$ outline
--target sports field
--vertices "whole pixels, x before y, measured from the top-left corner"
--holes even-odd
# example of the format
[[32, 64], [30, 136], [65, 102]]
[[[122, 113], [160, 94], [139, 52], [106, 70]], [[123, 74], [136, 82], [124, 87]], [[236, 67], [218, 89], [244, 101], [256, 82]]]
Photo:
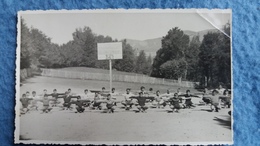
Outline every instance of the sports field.
[[[181, 109], [179, 113], [169, 113], [170, 108], [168, 106], [163, 109], [148, 109], [147, 113], [135, 113], [136, 107], [134, 107], [128, 112], [121, 108], [122, 104], [118, 104], [116, 107], [115, 113], [104, 113], [99, 110], [92, 110], [86, 109], [85, 113], [74, 113], [74, 110], [68, 110], [60, 111], [60, 108], [54, 108], [50, 113], [42, 114], [38, 111], [33, 111], [20, 117], [20, 134], [24, 140], [66, 141], [85, 141], [100, 142], [104, 141], [133, 142], [199, 142], [212, 142], [227, 141], [231, 142], [232, 138], [231, 131], [231, 119], [227, 112], [231, 109], [222, 109], [218, 112], [211, 112], [209, 106], [197, 106], [192, 109]], [[47, 89], [50, 94], [55, 87], [60, 92], [64, 92], [69, 88], [71, 88], [73, 93], [77, 93], [82, 94], [84, 89], [101, 89], [103, 86], [109, 89], [109, 81], [80, 80], [35, 76], [22, 83], [20, 94], [25, 93], [27, 91], [35, 91], [39, 94], [43, 93], [43, 89]], [[147, 90], [151, 87], [155, 90], [160, 90], [163, 94], [168, 88], [174, 93], [178, 87], [168, 86], [139, 84], [118, 82], [114, 82], [112, 86], [116, 88], [116, 91], [124, 93], [126, 88], [130, 88], [133, 90], [139, 90], [140, 86], [145, 86]], [[183, 93], [187, 88], [181, 88]], [[190, 88], [191, 92], [195, 92], [195, 90]], [[196, 99], [195, 104], [201, 99]]]

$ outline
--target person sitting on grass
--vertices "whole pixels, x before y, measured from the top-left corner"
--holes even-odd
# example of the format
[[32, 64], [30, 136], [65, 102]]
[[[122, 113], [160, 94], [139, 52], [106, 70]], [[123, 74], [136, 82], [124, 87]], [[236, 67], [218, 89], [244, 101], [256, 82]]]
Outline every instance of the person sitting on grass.
[[72, 110], [71, 103], [70, 103], [72, 98], [78, 98], [78, 96], [69, 95], [71, 94], [67, 91], [66, 90], [65, 95], [59, 96], [57, 97], [59, 98], [63, 98], [64, 101], [63, 106], [63, 110], [66, 110], [64, 109], [68, 110], [68, 109]]
[[162, 106], [160, 105], [164, 105], [165, 102], [164, 101], [160, 95], [160, 91], [158, 90], [157, 89], [155, 97], [152, 103], [152, 106], [150, 107], [155, 108], [159, 108]]
[[144, 96], [144, 94], [145, 93], [141, 92], [140, 91], [139, 96], [131, 96], [130, 99], [136, 99], [138, 104], [137, 107], [139, 111], [137, 112], [147, 112], [145, 111], [149, 108], [145, 105], [147, 99], [154, 100], [154, 97], [148, 96]]
[[208, 89], [206, 87], [203, 92], [203, 95], [202, 100], [206, 105], [211, 104], [211, 98], [209, 97], [205, 97], [210, 94]]
[[227, 89], [223, 92], [223, 96], [219, 96], [219, 99], [220, 97], [222, 104], [223, 102], [225, 109], [227, 105], [228, 108], [230, 108], [231, 102], [231, 98], [229, 94], [229, 92]]
[[57, 93], [57, 89], [55, 89], [54, 88], [53, 93], [49, 94], [50, 97], [51, 95], [53, 99], [54, 99], [52, 103], [52, 107], [55, 107], [59, 104], [61, 103], [58, 101], [58, 96], [63, 95], [65, 95], [65, 93]]
[[109, 94], [108, 93], [107, 98], [104, 102], [103, 100], [102, 103], [106, 103], [106, 107], [105, 112], [110, 113], [114, 113], [115, 108], [113, 107], [116, 106], [116, 101], [115, 101], [111, 98], [111, 94]]
[[179, 95], [179, 97], [184, 96], [185, 98], [185, 103], [183, 104], [184, 108], [188, 108], [195, 107], [192, 102], [192, 100], [191, 102], [192, 97], [198, 97], [200, 96], [190, 94], [190, 90], [186, 90], [186, 94]]
[[56, 99], [49, 99], [47, 94], [45, 94], [43, 98], [44, 99], [40, 99], [36, 100], [39, 101], [43, 103], [42, 113], [47, 113], [51, 111], [52, 109], [50, 106], [50, 101], [54, 101]]
[[218, 92], [217, 90], [213, 90], [211, 95], [207, 95], [207, 98], [208, 96], [211, 100], [211, 110], [214, 111], [214, 109], [216, 113], [217, 112], [220, 110], [220, 99], [218, 95], [217, 96]]
[[29, 101], [33, 100], [33, 98], [29, 98], [29, 93], [27, 90], [26, 94], [22, 94], [22, 99], [21, 97], [20, 101], [22, 105], [20, 112], [21, 110], [21, 114], [26, 114], [29, 110], [28, 105], [29, 107]]
[[168, 101], [170, 103], [170, 107], [173, 111], [178, 112], [180, 108], [181, 108], [179, 104], [179, 100], [178, 93], [175, 93], [173, 98], [172, 96]]
[[86, 99], [81, 99], [80, 95], [79, 97], [78, 95], [77, 101], [71, 101], [71, 104], [75, 104], [77, 106], [76, 109], [77, 111], [74, 113], [83, 113], [85, 110], [84, 105], [90, 102], [90, 100]]
[[99, 92], [95, 92], [94, 100], [92, 102], [92, 106], [91, 104], [90, 109], [97, 109], [101, 110], [102, 108], [101, 103], [102, 103], [101, 99], [100, 94]]
[[160, 104], [161, 106], [162, 104], [162, 108], [165, 108], [167, 104], [169, 98], [174, 96], [172, 93], [171, 94], [169, 89], [167, 89], [166, 93], [163, 94], [159, 97], [161, 97]]
[[125, 99], [125, 100], [120, 103], [125, 106], [125, 110], [130, 110], [128, 109], [132, 108], [133, 103], [134, 104], [131, 98], [130, 100], [130, 97], [134, 95], [130, 93], [130, 90], [132, 89], [128, 88], [126, 89], [126, 93], [124, 94], [123, 95]]
[[34, 100], [31, 100], [30, 110], [34, 110], [38, 111], [38, 109], [37, 100], [40, 99], [36, 96], [36, 92], [34, 91], [32, 91], [32, 99]]

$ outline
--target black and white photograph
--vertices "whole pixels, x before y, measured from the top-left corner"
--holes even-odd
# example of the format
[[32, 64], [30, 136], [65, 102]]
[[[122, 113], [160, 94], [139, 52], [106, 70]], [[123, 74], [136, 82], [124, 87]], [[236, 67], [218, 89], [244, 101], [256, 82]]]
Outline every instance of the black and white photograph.
[[233, 110], [232, 51], [232, 13], [230, 9], [112, 9], [101, 9], [99, 10], [72, 10], [22, 11], [18, 12], [17, 35], [16, 80], [15, 131], [14, 130], [15, 143], [34, 144], [166, 144], [192, 145], [201, 144], [233, 144]]

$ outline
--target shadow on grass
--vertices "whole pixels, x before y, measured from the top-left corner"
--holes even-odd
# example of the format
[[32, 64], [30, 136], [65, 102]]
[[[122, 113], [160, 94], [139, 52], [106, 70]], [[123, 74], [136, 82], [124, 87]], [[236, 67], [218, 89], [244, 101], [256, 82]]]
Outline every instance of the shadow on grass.
[[213, 120], [218, 122], [218, 124], [226, 128], [231, 129], [231, 117], [230, 116], [226, 116], [223, 118], [214, 117], [214, 119]]

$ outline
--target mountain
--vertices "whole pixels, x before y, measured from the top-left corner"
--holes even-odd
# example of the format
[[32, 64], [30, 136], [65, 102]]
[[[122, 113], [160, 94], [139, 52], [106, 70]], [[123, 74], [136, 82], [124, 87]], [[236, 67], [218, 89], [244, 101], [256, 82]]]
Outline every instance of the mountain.
[[142, 50], [144, 50], [147, 56], [151, 55], [153, 58], [156, 54], [156, 51], [160, 49], [161, 47], [161, 39], [163, 38], [154, 38], [156, 39], [151, 39], [140, 41], [141, 40], [126, 39], [127, 43], [131, 45], [132, 46], [135, 51], [136, 49], [136, 53], [138, 53]]
[[[147, 56], [152, 55], [150, 56], [155, 57], [157, 50], [159, 50], [161, 47], [161, 43], [162, 37], [157, 38], [144, 40], [142, 40], [126, 39], [127, 43], [131, 45], [136, 51], [136, 53], [138, 53], [142, 50], [144, 50]], [[214, 29], [208, 29], [210, 30], [205, 30], [197, 32], [188, 30], [184, 30], [184, 33], [188, 35], [190, 38], [191, 39], [195, 36], [199, 36], [200, 41], [204, 40], [203, 39], [203, 36], [209, 32], [217, 32], [220, 30]]]

